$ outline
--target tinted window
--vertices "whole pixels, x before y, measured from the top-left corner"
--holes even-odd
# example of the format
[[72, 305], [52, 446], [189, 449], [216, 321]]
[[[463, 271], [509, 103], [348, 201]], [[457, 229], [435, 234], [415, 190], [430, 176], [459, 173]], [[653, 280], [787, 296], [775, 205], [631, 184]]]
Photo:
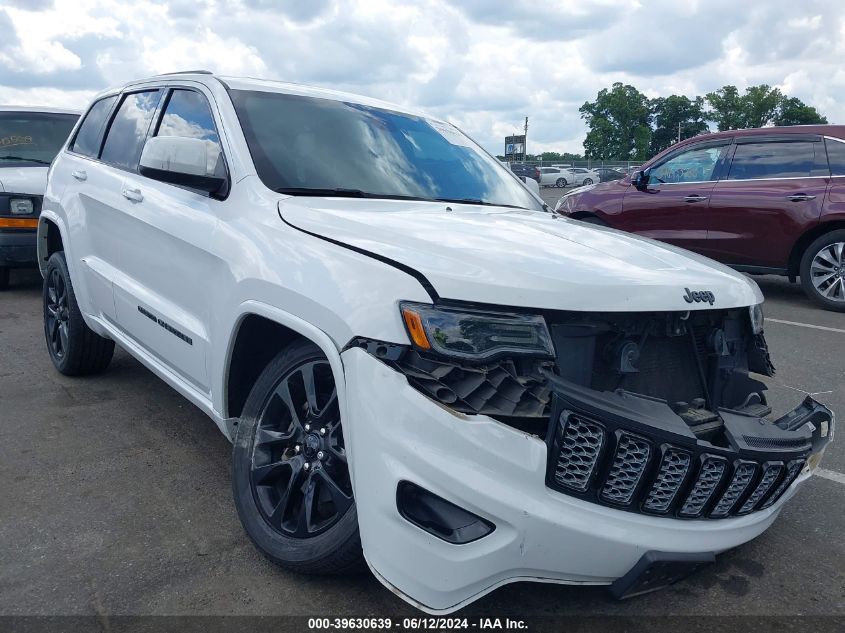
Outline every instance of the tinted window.
[[737, 144], [728, 179], [736, 180], [799, 177], [808, 177], [812, 175], [826, 175], [814, 170], [816, 162], [816, 145], [823, 152], [821, 143], [805, 142], [770, 142], [766, 143], [755, 143]]
[[101, 156], [102, 160], [121, 168], [134, 170], [137, 166], [143, 146], [151, 121], [159, 100], [159, 91], [147, 91], [135, 93], [126, 94], [109, 128]]
[[727, 142], [723, 144], [693, 147], [671, 157], [663, 163], [651, 168], [649, 172], [649, 184], [672, 183], [702, 182], [714, 180], [716, 167], [722, 154], [728, 146]]
[[[540, 204], [519, 182], [504, 171], [499, 163], [453, 126], [422, 117], [356, 103], [267, 92], [232, 90], [231, 95], [259, 177], [270, 189], [302, 195], [349, 195], [349, 190], [358, 190], [353, 196], [394, 197], [431, 200], [477, 200], [483, 203], [540, 209]], [[525, 173], [514, 165], [513, 173]]]
[[78, 131], [70, 149], [85, 156], [94, 157], [98, 156], [100, 145], [100, 135], [107, 117], [117, 97], [113, 96], [101, 99], [93, 104], [86, 115]]
[[78, 117], [74, 115], [24, 112], [0, 112], [0, 166], [8, 166], [15, 163], [41, 165], [50, 163], [66, 140]]
[[208, 150], [208, 173], [217, 173], [218, 165], [218, 160], [221, 155], [221, 148], [213, 117], [206, 99], [203, 95], [197, 92], [188, 90], [174, 90], [171, 94], [158, 128], [156, 136], [171, 136], [195, 138], [205, 140]]
[[827, 154], [829, 162], [830, 170], [832, 176], [841, 176], [845, 175], [845, 142], [829, 139], [825, 139], [825, 143], [827, 148]]

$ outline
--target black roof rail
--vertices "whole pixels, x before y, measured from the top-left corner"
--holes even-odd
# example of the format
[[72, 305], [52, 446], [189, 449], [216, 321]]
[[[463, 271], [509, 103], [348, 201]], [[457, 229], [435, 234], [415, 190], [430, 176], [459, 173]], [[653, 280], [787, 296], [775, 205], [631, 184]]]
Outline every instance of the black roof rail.
[[163, 73], [157, 76], [175, 75], [182, 74], [194, 74], [213, 75], [214, 73], [208, 70], [201, 69], [199, 70], [190, 70], [176, 71], [167, 73]]

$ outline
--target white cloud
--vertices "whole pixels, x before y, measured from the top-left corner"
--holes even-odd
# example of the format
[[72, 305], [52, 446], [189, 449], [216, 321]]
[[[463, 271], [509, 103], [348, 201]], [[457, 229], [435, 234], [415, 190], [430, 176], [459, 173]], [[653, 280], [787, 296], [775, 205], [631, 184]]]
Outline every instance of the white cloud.
[[845, 6], [836, 0], [806, 0], [796, 14], [794, 0], [773, 0], [741, 6], [733, 0], [709, 0], [633, 2], [629, 0], [562, 0], [552, 3], [523, 0], [495, 3], [484, 0], [286, 0], [5, 0], [0, 11], [0, 86], [6, 101], [83, 107], [95, 91], [139, 77], [179, 69], [205, 68], [227, 74], [244, 74], [333, 87], [424, 108], [455, 123], [493, 152], [501, 152], [503, 136], [521, 128], [525, 115], [530, 117], [529, 150], [581, 151], [585, 129], [577, 108], [616, 80], [631, 83], [651, 97], [673, 94], [698, 95], [732, 82], [740, 87], [766, 82], [819, 108], [833, 123], [845, 119], [845, 74], [839, 67], [845, 53]]

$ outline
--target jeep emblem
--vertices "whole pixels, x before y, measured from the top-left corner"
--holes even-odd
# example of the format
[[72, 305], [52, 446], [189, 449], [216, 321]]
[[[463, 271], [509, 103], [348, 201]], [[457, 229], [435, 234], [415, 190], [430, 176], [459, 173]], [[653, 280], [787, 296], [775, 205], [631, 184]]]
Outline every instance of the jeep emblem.
[[700, 302], [707, 302], [711, 305], [713, 305], [715, 301], [715, 296], [713, 292], [707, 291], [692, 291], [688, 288], [685, 288], [686, 294], [683, 298], [687, 303]]

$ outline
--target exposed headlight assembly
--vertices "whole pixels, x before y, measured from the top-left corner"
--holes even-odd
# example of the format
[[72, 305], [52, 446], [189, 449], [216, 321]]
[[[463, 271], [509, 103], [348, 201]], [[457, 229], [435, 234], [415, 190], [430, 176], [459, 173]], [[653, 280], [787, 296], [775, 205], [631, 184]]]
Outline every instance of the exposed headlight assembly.
[[542, 316], [480, 311], [473, 311], [406, 302], [401, 302], [400, 306], [401, 314], [411, 340], [418, 349], [458, 358], [482, 360], [502, 355], [519, 355], [553, 357], [554, 351], [549, 332]]
[[754, 334], [762, 334], [764, 327], [764, 316], [762, 308], [762, 304], [757, 304], [749, 307], [749, 314], [752, 330]]
[[16, 215], [31, 215], [34, 210], [33, 200], [26, 198], [11, 198], [9, 202], [11, 214]]

